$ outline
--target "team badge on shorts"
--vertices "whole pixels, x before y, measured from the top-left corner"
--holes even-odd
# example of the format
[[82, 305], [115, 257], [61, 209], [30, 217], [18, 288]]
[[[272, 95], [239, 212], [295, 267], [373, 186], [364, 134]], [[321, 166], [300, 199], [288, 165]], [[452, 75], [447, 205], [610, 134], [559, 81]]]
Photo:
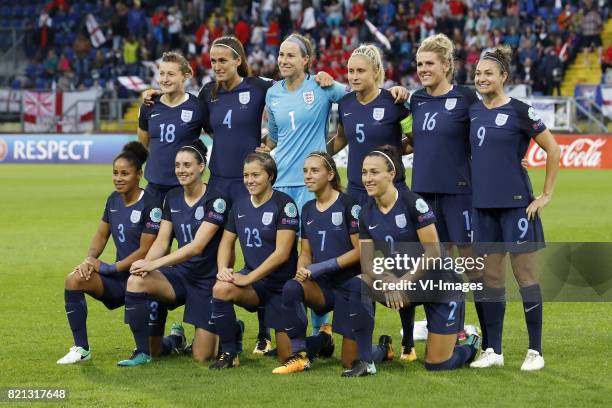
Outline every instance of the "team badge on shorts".
[[267, 226], [268, 224], [269, 226], [273, 219], [273, 212], [264, 212], [262, 216], [262, 223]]
[[385, 108], [374, 108], [373, 111], [372, 115], [374, 119], [374, 120], [379, 121], [383, 119], [385, 111]]
[[130, 217], [130, 221], [133, 223], [137, 223], [140, 221], [141, 215], [141, 211], [137, 210], [132, 210]]
[[204, 216], [204, 210], [203, 206], [198, 206], [196, 209], [195, 213], [194, 215], [196, 220], [202, 220]]
[[445, 106], [446, 110], [453, 110], [456, 106], [457, 98], [447, 98], [445, 102]]
[[428, 212], [429, 210], [429, 208], [427, 204], [424, 199], [420, 198], [416, 200], [415, 204], [415, 208], [422, 214], [424, 214]]
[[310, 105], [314, 103], [315, 99], [314, 91], [308, 91], [303, 93], [303, 99], [306, 104]]
[[162, 211], [160, 208], [156, 207], [151, 210], [149, 215], [152, 221], [156, 223], [158, 223], [161, 221], [162, 215]]
[[359, 205], [353, 205], [351, 209], [351, 215], [356, 219], [358, 219], [360, 214], [361, 208]]
[[244, 105], [248, 104], [250, 100], [250, 91], [245, 91], [247, 92], [240, 92], [239, 95], [239, 102]]
[[191, 121], [193, 115], [193, 111], [189, 110], [182, 110], [181, 113], [181, 120], [186, 123]]
[[213, 205], [213, 209], [218, 213], [224, 213], [226, 209], [226, 202], [225, 200], [221, 198], [217, 198], [214, 202]]
[[285, 213], [288, 217], [293, 218], [297, 216], [297, 209], [295, 204], [290, 202], [285, 205], [284, 210]]
[[343, 220], [343, 213], [341, 212], [332, 212], [332, 221], [333, 225], [338, 226], [339, 226], [342, 224]]
[[403, 214], [396, 215], [395, 218], [396, 223], [397, 227], [401, 228], [405, 228], [407, 224], [407, 220], [406, 219], [405, 214], [401, 213]]
[[498, 113], [495, 120], [495, 124], [498, 126], [503, 126], [506, 124], [508, 117], [508, 116], [509, 115], [505, 114]]

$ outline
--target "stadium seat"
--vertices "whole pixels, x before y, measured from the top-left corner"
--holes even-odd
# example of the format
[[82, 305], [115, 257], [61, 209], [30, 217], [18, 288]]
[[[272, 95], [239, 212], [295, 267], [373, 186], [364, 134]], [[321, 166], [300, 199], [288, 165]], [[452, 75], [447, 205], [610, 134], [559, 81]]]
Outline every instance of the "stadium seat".
[[47, 87], [46, 86], [44, 79], [40, 78], [36, 78], [35, 83], [35, 89], [38, 90], [43, 90]]
[[93, 85], [93, 80], [90, 78], [85, 78], [83, 81], [83, 85], [87, 88], [91, 88]]
[[25, 74], [28, 78], [33, 79], [37, 76], [37, 68], [35, 64], [29, 64], [26, 66], [25, 73]]
[[21, 81], [17, 79], [13, 79], [11, 83], [11, 87], [13, 90], [17, 90], [21, 88]]

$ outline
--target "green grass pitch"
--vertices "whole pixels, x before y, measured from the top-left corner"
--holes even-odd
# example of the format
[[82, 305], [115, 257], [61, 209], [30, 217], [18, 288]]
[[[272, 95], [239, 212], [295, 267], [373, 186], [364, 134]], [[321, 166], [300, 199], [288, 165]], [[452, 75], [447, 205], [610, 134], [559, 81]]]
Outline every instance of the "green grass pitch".
[[[505, 323], [504, 340], [505, 368], [481, 371], [466, 369], [451, 372], [427, 373], [420, 362], [405, 365], [397, 360], [379, 365], [377, 376], [358, 379], [340, 379], [339, 350], [332, 359], [315, 361], [311, 371], [291, 376], [272, 376], [271, 371], [277, 364], [272, 359], [250, 355], [256, 333], [256, 317], [238, 308], [238, 316], [245, 320], [247, 329], [241, 367], [227, 372], [209, 372], [207, 365], [196, 364], [186, 357], [159, 358], [146, 367], [120, 369], [114, 363], [130, 354], [133, 343], [128, 327], [123, 324], [123, 310], [108, 311], [99, 303], [88, 298], [88, 330], [94, 360], [73, 366], [56, 366], [55, 361], [65, 354], [72, 343], [63, 305], [63, 284], [65, 276], [84, 256], [102, 213], [105, 199], [112, 189], [110, 165], [1, 165], [0, 170], [0, 322], [3, 336], [0, 346], [0, 387], [65, 387], [70, 391], [67, 405], [106, 406], [346, 406], [612, 406], [612, 374], [609, 361], [612, 342], [611, 305], [604, 303], [546, 303], [543, 342], [547, 367], [542, 372], [524, 373], [518, 371], [527, 349], [527, 336], [520, 303], [509, 303]], [[542, 214], [547, 241], [612, 241], [611, 188], [612, 171], [562, 170], [553, 200]], [[378, 306], [375, 337], [387, 332], [399, 343], [399, 317], [395, 313]], [[543, 171], [535, 170], [530, 172], [537, 192], [542, 189]], [[473, 306], [468, 303], [466, 322], [477, 322]], [[111, 262], [115, 250], [111, 241], [102, 257]], [[183, 313], [181, 309], [170, 313], [168, 322], [179, 321]], [[416, 349], [421, 358], [425, 352], [420, 342]], [[422, 308], [417, 308], [417, 318], [422, 318]], [[188, 338], [193, 329], [187, 326]]]

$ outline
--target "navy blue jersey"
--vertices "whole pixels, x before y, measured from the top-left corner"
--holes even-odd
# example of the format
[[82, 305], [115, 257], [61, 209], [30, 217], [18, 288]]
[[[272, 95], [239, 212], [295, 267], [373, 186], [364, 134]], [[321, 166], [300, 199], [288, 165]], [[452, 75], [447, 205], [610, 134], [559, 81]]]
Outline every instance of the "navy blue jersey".
[[220, 86], [214, 99], [211, 93], [215, 82], [205, 85], [200, 92], [198, 97], [202, 103], [206, 131], [213, 135], [213, 147], [211, 155], [210, 170], [213, 176], [229, 178], [243, 178], [243, 162], [246, 156], [261, 144], [261, 125], [266, 93], [274, 82], [257, 77], [247, 77], [236, 87], [230, 91], [226, 91]]
[[535, 109], [518, 100], [511, 98], [509, 102], [497, 108], [487, 109], [481, 101], [470, 107], [471, 127], [470, 136], [472, 160], [473, 208], [507, 208], [526, 207], [533, 198], [532, 188], [527, 172], [521, 165], [521, 161], [527, 150], [530, 140], [546, 129]]
[[[338, 257], [353, 249], [350, 235], [360, 232], [358, 219], [361, 208], [355, 199], [344, 193], [340, 193], [336, 201], [327, 209], [321, 212], [316, 207], [316, 200], [309, 201], [303, 206], [301, 217], [302, 222], [301, 237], [309, 242], [313, 258], [312, 264]], [[328, 275], [333, 282], [340, 284], [360, 273], [359, 264]]]
[[228, 210], [225, 199], [217, 192], [208, 188], [205, 193], [197, 202], [190, 206], [185, 201], [183, 188], [179, 187], [168, 192], [164, 202], [162, 219], [172, 222], [173, 233], [179, 248], [192, 242], [199, 228], [204, 221], [221, 226], [215, 235], [207, 245], [202, 253], [180, 264], [187, 269], [193, 277], [215, 279], [217, 272], [217, 265], [216, 258], [219, 244], [227, 217]]
[[413, 117], [412, 129], [414, 154], [412, 177], [412, 190], [418, 193], [471, 194], [469, 133], [470, 129], [469, 107], [479, 99], [473, 90], [459, 86], [454, 86], [447, 94], [439, 96], [430, 96], [424, 88], [413, 93], [410, 98], [410, 107]]
[[135, 203], [129, 206], [125, 206], [122, 196], [116, 192], [111, 193], [107, 200], [102, 219], [105, 223], [109, 224], [113, 240], [116, 247], [116, 262], [123, 260], [135, 251], [140, 247], [141, 233], [157, 235], [159, 228], [162, 215], [161, 204], [154, 196], [142, 190], [139, 200]]
[[420, 242], [416, 231], [436, 222], [433, 212], [422, 197], [411, 191], [400, 192], [395, 204], [387, 214], [383, 214], [377, 206], [375, 200], [369, 200], [363, 207], [359, 220], [359, 229], [360, 239], [369, 239], [381, 244], [387, 244], [383, 247], [386, 257], [395, 252], [395, 246], [404, 243], [416, 243]]
[[201, 103], [195, 96], [188, 94], [188, 100], [177, 106], [170, 107], [162, 103], [159, 97], [154, 98], [154, 104], [148, 107], [143, 104], [140, 109], [139, 118], [139, 128], [149, 133], [149, 157], [145, 169], [145, 178], [150, 182], [163, 185], [179, 185], [174, 169], [177, 151], [183, 146], [190, 145], [199, 138], [204, 124]]
[[[390, 92], [383, 89], [375, 99], [366, 105], [361, 104], [357, 99], [355, 92], [351, 92], [342, 98], [338, 104], [339, 117], [342, 124], [349, 148], [348, 157], [348, 167], [347, 171], [349, 183], [352, 187], [364, 190], [361, 177], [363, 161], [367, 154], [376, 148], [389, 143], [402, 151], [402, 128], [400, 122], [409, 116], [409, 110], [401, 104], [395, 104]], [[404, 183], [405, 174], [399, 174], [396, 181]]]
[[[299, 219], [297, 207], [293, 201], [287, 194], [274, 190], [272, 198], [262, 205], [256, 208], [252, 204], [250, 196], [237, 200], [233, 206], [225, 229], [233, 233], [237, 234], [245, 261], [245, 267], [253, 271], [272, 254], [276, 248], [277, 230], [290, 230], [297, 231], [299, 226]], [[289, 259], [270, 274], [263, 279], [273, 284], [282, 286], [287, 280], [295, 277], [297, 261], [297, 238]]]

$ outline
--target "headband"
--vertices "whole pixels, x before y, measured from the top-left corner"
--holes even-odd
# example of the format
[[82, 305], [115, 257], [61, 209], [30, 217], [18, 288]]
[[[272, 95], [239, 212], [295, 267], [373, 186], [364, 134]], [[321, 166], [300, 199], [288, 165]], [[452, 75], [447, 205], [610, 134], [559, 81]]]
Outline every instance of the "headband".
[[312, 153], [308, 156], [310, 157], [314, 156], [322, 158], [325, 162], [329, 168], [330, 170], [334, 171], [334, 169], [328, 160], [323, 155], [316, 153]]
[[483, 58], [485, 60], [491, 60], [497, 62], [500, 66], [502, 70], [502, 72], [508, 72], [505, 65], [501, 60], [496, 57], [491, 53], [488, 52], [487, 54], [486, 52]]
[[388, 155], [383, 152], [378, 150], [375, 150], [370, 153], [377, 153], [385, 157], [392, 166], [393, 170], [393, 171], [397, 172], [396, 169], [395, 165], [393, 161]]
[[195, 147], [188, 145], [184, 146], [180, 149], [193, 149], [198, 155], [201, 159], [204, 164], [206, 164], [206, 160], [205, 159], [202, 155], [199, 150], [198, 151]]
[[290, 36], [284, 41], [286, 42], [290, 42], [296, 44], [306, 56], [310, 56], [305, 45], [303, 41], [296, 37]]
[[240, 57], [240, 54], [232, 47], [228, 45], [221, 43], [213, 43], [212, 46], [220, 46], [225, 47], [231, 50], [236, 56]]

